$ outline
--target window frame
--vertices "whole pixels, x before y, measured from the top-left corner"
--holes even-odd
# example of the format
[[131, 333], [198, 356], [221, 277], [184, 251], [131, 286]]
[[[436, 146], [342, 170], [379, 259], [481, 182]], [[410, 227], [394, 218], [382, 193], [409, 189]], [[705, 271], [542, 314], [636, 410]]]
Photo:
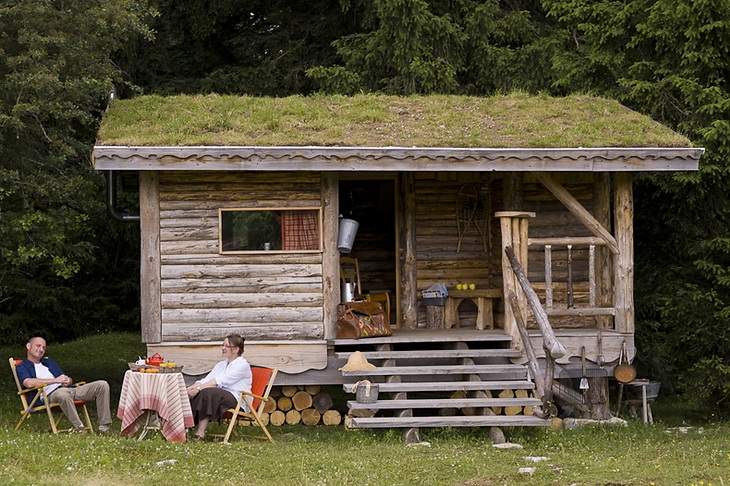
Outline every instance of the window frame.
[[[218, 253], [222, 255], [251, 254], [298, 254], [305, 253], [310, 254], [323, 253], [323, 212], [321, 206], [304, 206], [270, 207], [237, 207], [229, 208], [219, 207], [218, 212]], [[318, 235], [317, 239], [318, 249], [314, 250], [293, 250], [273, 249], [267, 250], [263, 249], [229, 250], [224, 250], [223, 241], [223, 212], [236, 212], [244, 211], [250, 212], [255, 211], [260, 212], [271, 211], [275, 212], [292, 211], [317, 211], [317, 217]]]

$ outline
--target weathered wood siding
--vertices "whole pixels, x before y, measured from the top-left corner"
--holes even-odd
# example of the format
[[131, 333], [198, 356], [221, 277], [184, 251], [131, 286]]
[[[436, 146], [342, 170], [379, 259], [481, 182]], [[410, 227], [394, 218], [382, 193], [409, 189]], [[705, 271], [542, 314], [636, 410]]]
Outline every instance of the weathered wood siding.
[[317, 207], [321, 205], [321, 181], [319, 173], [263, 173], [171, 171], [160, 173], [159, 184], [162, 335], [163, 342], [197, 341], [219, 341], [230, 332], [239, 332], [252, 340], [324, 339], [322, 253], [276, 254], [275, 258], [266, 254], [219, 254], [218, 208], [293, 207]]
[[[499, 241], [499, 225], [492, 221], [487, 253], [484, 249], [484, 242], [478, 230], [473, 225], [465, 231], [462, 240], [460, 249], [457, 253], [458, 233], [456, 211], [457, 195], [464, 184], [480, 183], [480, 173], [440, 173], [420, 173], [416, 175], [415, 187], [417, 284], [419, 304], [418, 317], [419, 327], [425, 327], [426, 311], [421, 300], [421, 292], [434, 283], [442, 283], [452, 290], [459, 283], [474, 283], [479, 288], [502, 289], [499, 246], [494, 243]], [[476, 307], [467, 299], [461, 304], [460, 321], [463, 326], [475, 325]], [[495, 308], [496, 317], [495, 322], [499, 323], [502, 306], [500, 302]], [[487, 180], [481, 183], [491, 187], [491, 182]]]
[[[473, 225], [464, 232], [460, 249], [457, 253], [458, 230], [456, 220], [456, 205], [458, 193], [464, 184], [477, 184], [489, 189], [492, 216], [497, 211], [504, 210], [502, 174], [464, 173], [418, 173], [415, 184], [416, 202], [417, 268], [419, 307], [418, 317], [419, 327], [425, 326], [425, 310], [422, 305], [420, 292], [432, 284], [440, 282], [453, 289], [457, 283], [474, 283], [479, 288], [502, 289], [501, 240], [499, 221], [491, 219], [488, 251], [484, 252], [484, 243], [480, 234]], [[530, 173], [524, 173], [522, 183], [522, 210], [536, 213], [536, 217], [529, 220], [529, 238], [566, 237], [591, 237], [590, 231]], [[572, 272], [574, 307], [584, 307], [589, 305], [589, 250], [587, 246], [575, 246], [572, 251]], [[589, 212], [593, 212], [595, 187], [592, 173], [554, 174], [556, 178]], [[554, 308], [567, 308], [567, 247], [555, 246], [552, 251], [553, 287]], [[545, 256], [543, 248], [530, 246], [528, 254], [528, 277], [543, 303], [545, 303]], [[587, 317], [552, 316], [550, 320], [554, 328], [596, 327], [598, 322], [606, 320], [605, 316]], [[473, 325], [477, 309], [468, 300], [460, 308], [462, 325]], [[501, 328], [504, 316], [504, 302], [498, 302], [495, 308], [495, 324]], [[597, 258], [596, 273], [600, 274], [606, 265]]]
[[[523, 182], [523, 198], [524, 210], [536, 213], [536, 217], [529, 220], [529, 238], [572, 237], [592, 237], [591, 232], [531, 174], [526, 173]], [[574, 308], [589, 307], [589, 246], [581, 245], [572, 247], [572, 283]], [[594, 208], [596, 187], [593, 173], [563, 173], [552, 175], [586, 210], [595, 216]], [[566, 245], [554, 245], [552, 249], [552, 282], [554, 309], [567, 309], [568, 293], [568, 251]], [[545, 252], [543, 246], [530, 246], [528, 254], [528, 278], [543, 303], [545, 303]], [[599, 316], [588, 317], [550, 316], [550, 323], [555, 328], [585, 328], [596, 327], [608, 318]], [[606, 262], [597, 258], [595, 272], [596, 279], [605, 269]], [[601, 182], [605, 184], [610, 182], [609, 178], [603, 178]], [[534, 323], [530, 318], [530, 325]]]

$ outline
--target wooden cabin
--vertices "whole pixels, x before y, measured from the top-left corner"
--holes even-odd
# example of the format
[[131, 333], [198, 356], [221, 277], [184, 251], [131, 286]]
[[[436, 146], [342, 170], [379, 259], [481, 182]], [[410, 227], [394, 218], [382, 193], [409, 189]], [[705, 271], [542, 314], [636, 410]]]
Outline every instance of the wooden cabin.
[[[632, 173], [647, 171], [696, 171], [703, 149], [693, 148], [687, 139], [613, 101], [587, 97], [555, 98], [514, 95], [496, 98], [359, 96], [272, 99], [204, 97], [207, 116], [185, 106], [201, 100], [187, 97], [145, 97], [115, 102], [106, 115], [93, 156], [96, 170], [138, 179], [141, 235], [141, 306], [142, 338], [149, 350], [181, 364], [190, 375], [207, 372], [220, 358], [219, 345], [226, 334], [237, 331], [246, 337], [246, 356], [252, 364], [279, 367], [279, 384], [339, 384], [349, 382], [339, 371], [348, 354], [337, 354], [338, 345], [353, 350], [387, 339], [343, 342], [336, 337], [337, 307], [341, 300], [338, 234], [342, 217], [360, 223], [349, 255], [358, 258], [363, 293], [387, 293], [391, 304], [390, 321], [396, 341], [450, 342], [463, 332], [478, 341], [506, 337], [513, 363], [525, 363], [524, 344], [516, 324], [515, 308], [523, 315], [538, 359], [544, 358], [543, 339], [504, 249], [512, 248], [565, 351], [558, 359], [554, 376], [580, 365], [583, 354], [593, 367], [598, 360], [614, 366], [625, 348], [630, 360], [635, 355]], [[449, 289], [443, 312], [429, 313], [421, 293], [437, 282]], [[163, 122], [169, 117], [183, 125], [178, 133], [167, 133]], [[266, 113], [255, 129], [236, 125]], [[475, 291], [456, 291], [456, 284], [474, 284]], [[517, 308], [504, 298], [514, 292]], [[337, 120], [329, 127], [321, 118]]]

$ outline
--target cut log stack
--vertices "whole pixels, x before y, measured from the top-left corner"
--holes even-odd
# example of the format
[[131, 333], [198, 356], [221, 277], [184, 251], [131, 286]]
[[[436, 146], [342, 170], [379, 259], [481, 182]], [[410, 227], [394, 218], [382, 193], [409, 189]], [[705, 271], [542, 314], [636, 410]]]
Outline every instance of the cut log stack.
[[267, 423], [275, 426], [303, 424], [309, 426], [322, 425], [339, 425], [341, 421], [341, 415], [339, 411], [332, 409], [333, 401], [330, 395], [322, 390], [320, 385], [286, 385], [272, 388], [269, 400], [266, 404], [262, 418]]

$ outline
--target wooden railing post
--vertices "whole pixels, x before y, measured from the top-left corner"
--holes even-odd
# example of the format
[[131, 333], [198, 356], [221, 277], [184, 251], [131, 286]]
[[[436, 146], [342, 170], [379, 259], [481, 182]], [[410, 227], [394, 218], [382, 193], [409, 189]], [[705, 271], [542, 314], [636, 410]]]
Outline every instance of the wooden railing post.
[[[566, 355], [566, 350], [558, 340], [550, 323], [547, 315], [540, 302], [538, 297], [529, 282], [525, 271], [520, 264], [515, 255], [512, 247], [506, 247], [505, 252], [511, 265], [511, 269], [530, 308], [537, 323], [540, 330], [545, 348], [553, 359], [558, 359]], [[524, 314], [520, 308], [520, 313]]]
[[[528, 232], [528, 219], [537, 215], [533, 212], [511, 211], [502, 211], [494, 214], [500, 221], [502, 240], [502, 259], [503, 293], [505, 297], [511, 292], [517, 295], [518, 306], [522, 315], [526, 315], [527, 303], [522, 292], [517, 291], [519, 284], [511, 269], [511, 265], [504, 252], [505, 248], [511, 247], [514, 251], [523, 268], [527, 268]], [[513, 347], [520, 350], [524, 350], [519, 332], [516, 325], [515, 318], [510, 305], [505, 305], [504, 332], [513, 337]]]

